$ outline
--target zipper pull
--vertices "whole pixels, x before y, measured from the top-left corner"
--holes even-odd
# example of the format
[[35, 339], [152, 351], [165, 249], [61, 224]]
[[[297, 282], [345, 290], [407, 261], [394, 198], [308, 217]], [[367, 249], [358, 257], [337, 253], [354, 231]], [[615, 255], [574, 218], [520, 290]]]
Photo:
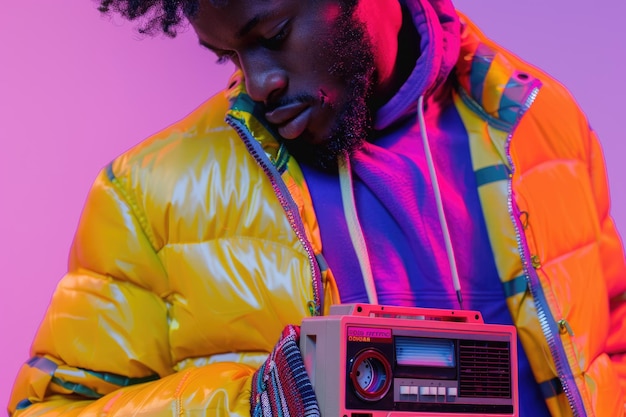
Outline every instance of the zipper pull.
[[574, 333], [571, 327], [568, 322], [564, 319], [562, 319], [558, 321], [558, 324], [560, 329], [560, 333], [563, 334], [566, 332], [571, 336], [574, 336]]

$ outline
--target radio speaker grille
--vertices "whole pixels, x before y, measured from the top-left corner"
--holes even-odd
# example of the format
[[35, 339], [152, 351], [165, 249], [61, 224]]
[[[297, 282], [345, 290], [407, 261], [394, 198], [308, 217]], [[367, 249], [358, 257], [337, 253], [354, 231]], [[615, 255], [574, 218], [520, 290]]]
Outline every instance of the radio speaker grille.
[[469, 340], [459, 340], [459, 367], [460, 371], [459, 380], [459, 397], [498, 398], [511, 398], [511, 378], [510, 347], [509, 342]]

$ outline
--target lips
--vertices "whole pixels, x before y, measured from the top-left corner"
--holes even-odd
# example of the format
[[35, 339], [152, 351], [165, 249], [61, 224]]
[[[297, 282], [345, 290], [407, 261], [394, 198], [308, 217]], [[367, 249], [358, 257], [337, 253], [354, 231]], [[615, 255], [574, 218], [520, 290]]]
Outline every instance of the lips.
[[312, 109], [309, 103], [303, 102], [296, 102], [285, 105], [266, 113], [266, 119], [271, 123], [277, 126], [279, 134], [286, 139], [294, 139], [298, 137], [304, 132], [308, 125], [312, 114]]

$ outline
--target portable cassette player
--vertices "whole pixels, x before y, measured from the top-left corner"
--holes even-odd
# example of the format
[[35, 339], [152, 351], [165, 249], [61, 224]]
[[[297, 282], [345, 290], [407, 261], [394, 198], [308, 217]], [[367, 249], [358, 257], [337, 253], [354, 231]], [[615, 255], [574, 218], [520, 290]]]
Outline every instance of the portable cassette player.
[[363, 304], [346, 304], [332, 307], [328, 316], [306, 318], [302, 321], [300, 344], [305, 366], [314, 388], [323, 417], [394, 417], [418, 416], [422, 417], [465, 416], [518, 417], [516, 330], [514, 326], [485, 324], [479, 312], [398, 307]]

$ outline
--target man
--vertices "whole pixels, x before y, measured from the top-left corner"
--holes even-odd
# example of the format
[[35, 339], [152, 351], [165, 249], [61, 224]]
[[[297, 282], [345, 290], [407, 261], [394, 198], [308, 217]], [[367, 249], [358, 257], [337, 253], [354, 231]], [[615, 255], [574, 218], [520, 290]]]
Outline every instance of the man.
[[59, 285], [34, 342], [31, 358], [19, 373], [8, 409], [11, 415], [315, 415], [315, 398], [295, 350], [299, 323], [306, 316], [324, 314], [332, 303], [357, 302], [480, 310], [486, 322], [516, 324], [520, 341], [520, 416], [623, 416], [626, 400], [626, 269], [622, 245], [608, 212], [608, 193], [600, 144], [568, 93], [552, 79], [489, 41], [446, 0], [219, 0], [146, 2], [104, 1], [101, 9], [118, 11], [131, 19], [143, 18], [145, 31], [160, 29], [173, 36], [178, 25], [188, 19], [203, 45], [238, 68], [227, 90], [206, 102], [192, 114], [116, 159], [99, 174], [87, 201], [72, 249], [69, 271]]

